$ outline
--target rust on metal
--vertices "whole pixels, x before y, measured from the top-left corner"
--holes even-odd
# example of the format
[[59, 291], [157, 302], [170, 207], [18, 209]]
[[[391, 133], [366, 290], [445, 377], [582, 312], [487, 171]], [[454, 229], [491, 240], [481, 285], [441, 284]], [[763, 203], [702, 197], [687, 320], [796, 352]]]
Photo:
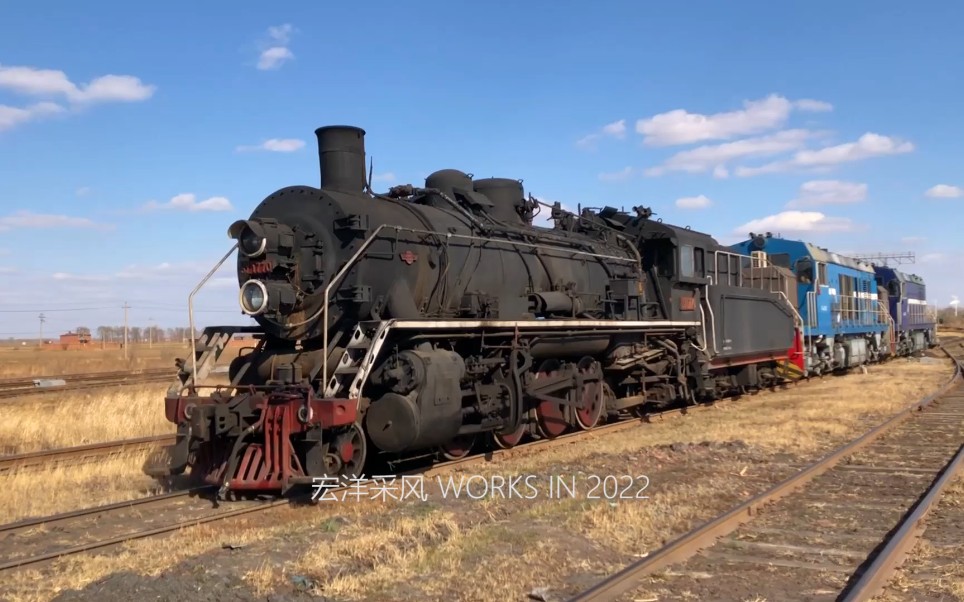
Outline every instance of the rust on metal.
[[[715, 543], [718, 538], [728, 534], [749, 521], [765, 507], [789, 495], [832, 468], [841, 460], [853, 454], [940, 399], [957, 384], [962, 375], [962, 363], [956, 360], [954, 374], [937, 392], [920, 401], [916, 402], [857, 439], [841, 447], [765, 492], [672, 541], [646, 557], [629, 565], [590, 588], [571, 598], [569, 602], [612, 601], [636, 588], [643, 577], [666, 566], [686, 560]], [[942, 347], [945, 354], [954, 359], [949, 351]]]
[[848, 589], [841, 601], [848, 602], [868, 600], [881, 592], [895, 572], [914, 547], [918, 539], [925, 529], [923, 521], [940, 499], [941, 494], [964, 464], [964, 445], [961, 445], [952, 460], [946, 465], [939, 478], [932, 484], [924, 498], [904, 517], [899, 527], [870, 565], [864, 570], [856, 583]]

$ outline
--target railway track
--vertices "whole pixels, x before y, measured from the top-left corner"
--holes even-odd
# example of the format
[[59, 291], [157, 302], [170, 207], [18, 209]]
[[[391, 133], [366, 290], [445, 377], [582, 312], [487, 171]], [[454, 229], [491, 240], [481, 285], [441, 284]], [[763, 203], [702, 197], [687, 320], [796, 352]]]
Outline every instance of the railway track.
[[0, 399], [5, 399], [52, 392], [72, 391], [94, 387], [127, 385], [169, 381], [173, 381], [175, 377], [174, 368], [146, 369], [141, 372], [115, 372], [85, 373], [57, 376], [30, 378], [4, 379], [0, 381]]
[[13, 471], [18, 471], [43, 468], [64, 464], [73, 465], [102, 460], [127, 454], [150, 450], [159, 446], [173, 444], [175, 440], [175, 435], [157, 435], [124, 440], [90, 444], [81, 446], [54, 449], [4, 456], [0, 456], [0, 475]]
[[[54, 559], [118, 545], [138, 539], [172, 533], [182, 529], [250, 514], [309, 502], [307, 496], [266, 501], [234, 502], [214, 508], [210, 499], [202, 496], [213, 492], [213, 488], [201, 488], [123, 502], [100, 507], [79, 510], [53, 516], [30, 519], [0, 526], [0, 547], [13, 552], [0, 559], [0, 573], [22, 567], [37, 565]], [[561, 436], [555, 439], [538, 441], [505, 450], [498, 450], [436, 465], [420, 473], [429, 476], [498, 458], [503, 460], [540, 451], [555, 446], [575, 443], [582, 439], [617, 433], [648, 422], [717, 409], [739, 400], [725, 399], [715, 403], [672, 409]], [[145, 439], [101, 444], [105, 446], [137, 443], [154, 444], [162, 443], [161, 438], [149, 442]], [[800, 380], [787, 386], [798, 386]]]
[[959, 340], [944, 346], [944, 351], [958, 362], [955, 374], [938, 393], [914, 405], [765, 492], [658, 549], [572, 598], [569, 602], [657, 599], [867, 600], [881, 590], [923, 530], [923, 520], [964, 461], [964, 385], [962, 381], [964, 346]]
[[[0, 557], [0, 573], [27, 566], [33, 566], [58, 558], [118, 545], [138, 539], [171, 533], [198, 525], [310, 502], [310, 496], [260, 501], [230, 502], [214, 508], [209, 494], [213, 494], [214, 488], [205, 487], [134, 500], [0, 525], [0, 548], [9, 552]], [[676, 409], [600, 426], [589, 431], [574, 432], [554, 439], [537, 441], [511, 448], [437, 464], [429, 469], [401, 474], [419, 474], [431, 476], [498, 458], [502, 460], [533, 453], [552, 447], [574, 443], [585, 438], [614, 434], [654, 420], [715, 409], [729, 401], [725, 400], [717, 403]], [[326, 495], [339, 493], [343, 488], [327, 491]]]

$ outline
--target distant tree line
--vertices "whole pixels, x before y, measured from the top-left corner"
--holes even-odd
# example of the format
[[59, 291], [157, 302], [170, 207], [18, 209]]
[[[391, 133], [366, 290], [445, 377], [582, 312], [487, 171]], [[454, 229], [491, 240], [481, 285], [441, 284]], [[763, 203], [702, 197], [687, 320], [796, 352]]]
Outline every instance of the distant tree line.
[[[153, 326], [142, 327], [138, 326], [128, 326], [128, 341], [132, 343], [163, 342], [185, 342], [190, 340], [190, 328], [186, 327], [164, 328]], [[124, 326], [97, 326], [96, 331], [96, 338], [102, 341], [121, 344], [124, 340]], [[81, 326], [74, 329], [75, 333], [89, 336], [93, 334], [89, 327]]]
[[938, 310], [938, 318], [940, 322], [946, 325], [960, 326], [964, 326], [964, 308], [957, 307], [957, 313], [955, 316], [955, 308], [949, 307]]

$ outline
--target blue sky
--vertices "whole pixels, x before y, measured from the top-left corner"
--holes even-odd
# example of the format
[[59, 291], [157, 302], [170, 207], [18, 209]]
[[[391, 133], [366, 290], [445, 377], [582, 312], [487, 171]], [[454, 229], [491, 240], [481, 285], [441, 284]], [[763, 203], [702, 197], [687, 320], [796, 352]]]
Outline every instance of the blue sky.
[[[189, 290], [229, 247], [225, 229], [278, 187], [319, 183], [314, 128], [336, 122], [364, 127], [378, 187], [420, 180], [436, 169], [454, 167], [477, 175], [522, 178], [528, 193], [570, 206], [651, 205], [661, 219], [708, 232], [729, 244], [751, 229], [770, 230], [846, 252], [914, 251], [918, 262], [908, 268], [928, 278], [931, 301], [945, 307], [953, 294], [964, 295], [961, 271], [964, 192], [960, 113], [963, 4], [700, 2], [369, 2], [322, 2], [273, 7], [266, 3], [31, 3], [5, 6], [0, 21], [0, 272], [9, 284], [0, 290], [0, 336], [36, 332], [38, 311], [47, 310], [47, 332], [122, 322], [125, 299], [134, 324], [182, 325]], [[200, 323], [241, 322], [230, 264], [198, 299]]]

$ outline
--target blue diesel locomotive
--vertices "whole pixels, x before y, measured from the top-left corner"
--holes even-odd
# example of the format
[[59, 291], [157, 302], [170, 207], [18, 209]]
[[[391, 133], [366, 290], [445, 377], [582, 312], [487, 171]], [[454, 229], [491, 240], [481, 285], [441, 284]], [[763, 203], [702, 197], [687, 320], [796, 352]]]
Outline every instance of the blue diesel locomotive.
[[896, 355], [904, 355], [924, 350], [937, 344], [936, 329], [936, 317], [929, 309], [926, 297], [926, 287], [922, 277], [904, 273], [887, 266], [874, 266], [878, 286], [881, 290], [881, 303], [888, 308], [894, 332], [893, 339]]
[[738, 252], [765, 258], [769, 264], [790, 269], [797, 278], [798, 310], [802, 318], [805, 368], [808, 375], [817, 375], [878, 361], [896, 352], [894, 320], [881, 300], [875, 268], [871, 264], [834, 253], [806, 242], [774, 237], [769, 233], [761, 235], [751, 233], [750, 238], [731, 247]]

